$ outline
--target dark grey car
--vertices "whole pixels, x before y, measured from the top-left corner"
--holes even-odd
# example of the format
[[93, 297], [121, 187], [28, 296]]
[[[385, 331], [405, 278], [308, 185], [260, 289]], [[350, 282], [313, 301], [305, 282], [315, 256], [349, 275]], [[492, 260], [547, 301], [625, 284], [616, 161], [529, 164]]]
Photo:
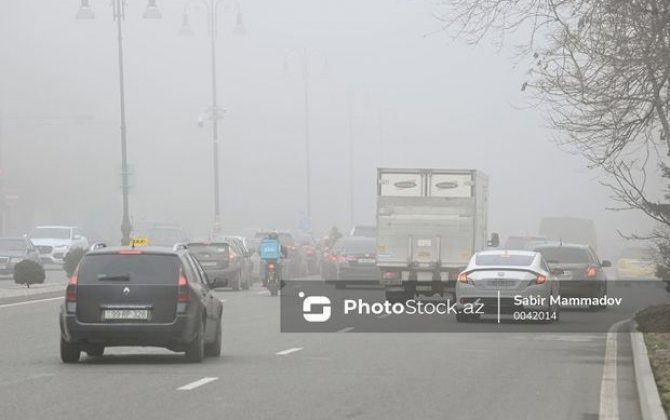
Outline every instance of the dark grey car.
[[162, 347], [178, 352], [185, 352], [188, 361], [199, 362], [206, 356], [219, 356], [221, 348], [221, 328], [222, 302], [211, 293], [207, 277], [199, 263], [185, 250], [172, 250], [161, 248], [149, 248], [135, 249], [123, 247], [97, 249], [87, 253], [67, 286], [65, 300], [60, 313], [61, 340], [60, 349], [62, 362], [73, 363], [79, 360], [81, 351], [85, 351], [90, 356], [101, 356], [107, 346], [149, 346]]
[[560, 290], [561, 297], [575, 297], [598, 298], [603, 297], [607, 292], [607, 278], [603, 268], [610, 267], [611, 263], [605, 260], [601, 262], [595, 252], [589, 245], [573, 244], [563, 244], [559, 243], [545, 244], [535, 247], [535, 251], [541, 253], [551, 268], [563, 270], [563, 274], [559, 276]]

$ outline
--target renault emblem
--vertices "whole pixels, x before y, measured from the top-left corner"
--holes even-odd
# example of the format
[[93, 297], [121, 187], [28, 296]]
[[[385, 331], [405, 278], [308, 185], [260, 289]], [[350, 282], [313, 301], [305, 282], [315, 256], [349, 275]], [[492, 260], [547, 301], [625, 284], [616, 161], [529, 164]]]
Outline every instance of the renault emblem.
[[130, 291], [129, 287], [124, 287], [123, 292], [123, 294], [127, 296], [128, 294], [129, 296]]

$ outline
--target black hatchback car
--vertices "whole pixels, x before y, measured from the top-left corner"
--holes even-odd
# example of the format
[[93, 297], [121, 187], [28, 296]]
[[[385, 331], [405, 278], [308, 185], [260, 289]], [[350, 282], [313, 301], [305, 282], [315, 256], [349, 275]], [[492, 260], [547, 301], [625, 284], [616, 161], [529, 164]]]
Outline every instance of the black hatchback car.
[[211, 292], [208, 278], [197, 260], [184, 249], [112, 247], [90, 251], [84, 256], [66, 288], [65, 301], [61, 308], [60, 317], [61, 338], [60, 351], [62, 362], [74, 363], [79, 360], [81, 351], [85, 351], [90, 356], [101, 356], [106, 346], [143, 346], [162, 347], [178, 352], [185, 352], [188, 361], [201, 362], [205, 356], [219, 356], [221, 351], [222, 311], [222, 302]]

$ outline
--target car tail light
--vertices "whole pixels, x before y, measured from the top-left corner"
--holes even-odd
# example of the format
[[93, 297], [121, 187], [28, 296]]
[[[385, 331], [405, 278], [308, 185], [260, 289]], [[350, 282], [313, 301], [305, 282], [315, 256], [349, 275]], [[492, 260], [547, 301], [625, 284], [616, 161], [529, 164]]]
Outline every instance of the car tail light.
[[229, 261], [230, 263], [234, 263], [236, 261], [237, 257], [236, 253], [234, 251], [230, 251], [229, 256]]
[[546, 283], [547, 279], [546, 276], [539, 274], [536, 278], [536, 284], [542, 284]]
[[143, 251], [138, 249], [129, 249], [125, 250], [122, 250], [117, 253], [120, 255], [138, 255], [143, 254]]
[[274, 263], [268, 263], [267, 267], [270, 272], [274, 271], [276, 267]]
[[396, 271], [385, 271], [383, 274], [383, 278], [386, 279], [399, 279], [400, 277], [400, 272]]
[[177, 301], [182, 303], [191, 301], [191, 290], [187, 279], [182, 273], [179, 277], [178, 284]]
[[306, 254], [311, 256], [312, 254], [313, 256], [315, 252], [313, 251], [315, 250], [309, 249], [306, 252]]
[[336, 263], [337, 261], [337, 256], [333, 255], [331, 255], [330, 258], [329, 257], [331, 263]]
[[66, 302], [75, 303], [77, 299], [78, 273], [75, 273], [70, 279], [66, 288], [66, 293], [65, 300]]
[[464, 273], [460, 273], [458, 277], [458, 282], [466, 284], [471, 284], [472, 282], [471, 278], [466, 274], [468, 273], [462, 272]]
[[339, 260], [340, 263], [345, 263], [349, 261], [349, 258], [345, 256], [339, 256], [338, 260]]
[[597, 271], [595, 267], [591, 266], [586, 269], [586, 277], [589, 278], [595, 278], [597, 275]]

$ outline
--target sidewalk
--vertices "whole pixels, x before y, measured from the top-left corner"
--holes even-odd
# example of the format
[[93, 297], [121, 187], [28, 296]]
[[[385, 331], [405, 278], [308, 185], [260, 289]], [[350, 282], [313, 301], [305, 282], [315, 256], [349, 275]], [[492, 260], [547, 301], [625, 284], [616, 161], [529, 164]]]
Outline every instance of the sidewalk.
[[28, 288], [24, 285], [17, 285], [11, 277], [4, 277], [0, 278], [0, 302], [32, 299], [41, 297], [56, 296], [63, 294], [68, 281], [64, 271], [60, 270], [46, 271], [46, 278], [43, 284], [35, 284]]

